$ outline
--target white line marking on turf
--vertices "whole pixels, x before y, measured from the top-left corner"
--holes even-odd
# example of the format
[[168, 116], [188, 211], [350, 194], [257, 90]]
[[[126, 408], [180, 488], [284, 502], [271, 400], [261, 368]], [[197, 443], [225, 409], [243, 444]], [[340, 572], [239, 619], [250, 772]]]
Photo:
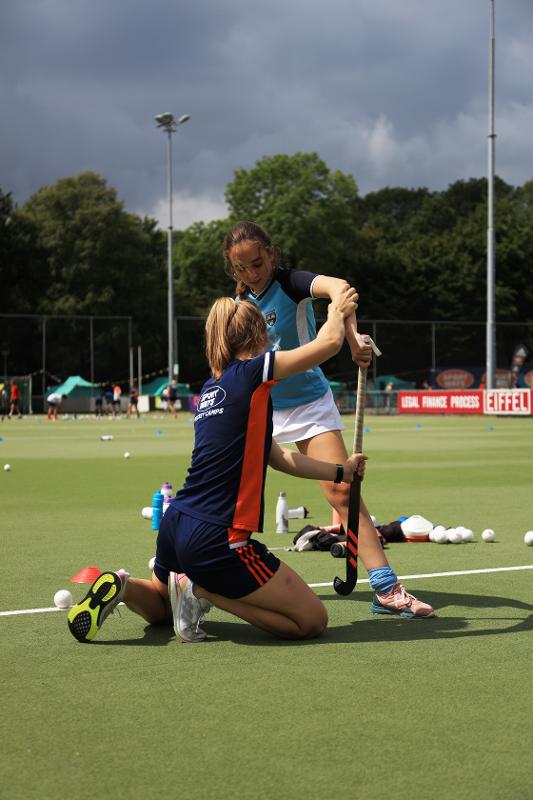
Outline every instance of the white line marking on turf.
[[36, 613], [40, 613], [53, 612], [68, 609], [62, 609], [55, 607], [39, 608], [27, 609], [8, 611], [4, 611], [0, 612], [0, 616], [8, 616], [28, 614]]
[[[528, 565], [493, 568], [431, 573], [412, 575], [400, 575], [397, 579], [418, 579], [467, 575], [528, 570], [533, 569], [533, 565]], [[55, 607], [49, 607], [45, 608], [39, 608], [16, 610], [0, 611], [0, 617], [3, 617], [28, 614], [52, 612], [68, 610]], [[312, 588], [316, 588], [329, 587], [333, 586], [333, 582], [327, 582], [323, 583], [314, 583], [308, 584]], [[369, 583], [368, 579], [360, 579], [357, 583]], [[123, 605], [122, 601], [119, 605]]]
[[[469, 570], [432, 573], [412, 575], [399, 575], [397, 579], [420, 579], [438, 577], [469, 575], [524, 570], [533, 569], [533, 565], [524, 565], [522, 566], [517, 566], [494, 568], [489, 568]], [[310, 587], [313, 588], [333, 586], [332, 582], [309, 584]], [[369, 583], [369, 579], [360, 579], [357, 583]]]

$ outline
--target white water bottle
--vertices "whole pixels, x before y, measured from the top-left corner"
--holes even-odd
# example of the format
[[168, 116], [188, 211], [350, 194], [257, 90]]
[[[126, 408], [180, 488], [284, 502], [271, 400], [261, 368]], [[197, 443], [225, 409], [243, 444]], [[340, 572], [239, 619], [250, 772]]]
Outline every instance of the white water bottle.
[[285, 492], [281, 490], [276, 507], [276, 533], [284, 533], [288, 532], [288, 505]]
[[296, 508], [292, 508], [288, 509], [288, 519], [306, 518], [309, 514], [308, 509], [304, 506], [300, 506]]

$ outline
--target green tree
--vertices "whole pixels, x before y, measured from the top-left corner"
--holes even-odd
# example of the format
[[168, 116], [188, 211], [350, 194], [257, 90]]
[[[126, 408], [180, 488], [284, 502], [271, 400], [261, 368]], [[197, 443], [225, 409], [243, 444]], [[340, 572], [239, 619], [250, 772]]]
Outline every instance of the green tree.
[[269, 156], [259, 160], [251, 170], [238, 169], [233, 180], [227, 187], [225, 196], [230, 212], [231, 221], [251, 219], [264, 226], [270, 233], [282, 251], [283, 263], [294, 268], [305, 268], [320, 273], [350, 277], [357, 269], [357, 243], [356, 226], [358, 210], [358, 189], [353, 177], [337, 171], [332, 172], [316, 153], [297, 153], [291, 156], [285, 155]]
[[37, 235], [33, 225], [20, 214], [13, 202], [10, 194], [4, 194], [0, 188], [0, 285], [2, 289], [0, 293], [0, 311], [4, 313], [31, 313], [43, 287], [41, 277], [38, 267], [40, 256], [37, 247]]
[[234, 292], [235, 281], [224, 272], [224, 262], [222, 253], [224, 236], [229, 226], [226, 220], [207, 223], [195, 223], [178, 236], [174, 251], [175, 279], [175, 309], [177, 315], [205, 314], [215, 299], [223, 295], [230, 295]]
[[[104, 179], [95, 173], [87, 172], [75, 177], [62, 179], [53, 186], [44, 188], [31, 197], [21, 209], [21, 216], [35, 230], [37, 247], [42, 256], [40, 268], [45, 279], [34, 311], [42, 314], [91, 315], [131, 315], [134, 319], [133, 339], [144, 344], [145, 362], [148, 369], [164, 364], [165, 312], [164, 236], [156, 228], [156, 221], [126, 213], [113, 188], [108, 187]], [[102, 379], [105, 375], [117, 378], [127, 375], [127, 361], [124, 357], [124, 329], [116, 325], [99, 334], [100, 356], [98, 361]], [[68, 356], [73, 342], [65, 342], [61, 348], [57, 343], [57, 370], [61, 374], [87, 360], [87, 346], [81, 343], [75, 358]], [[116, 362], [120, 338], [120, 367]]]

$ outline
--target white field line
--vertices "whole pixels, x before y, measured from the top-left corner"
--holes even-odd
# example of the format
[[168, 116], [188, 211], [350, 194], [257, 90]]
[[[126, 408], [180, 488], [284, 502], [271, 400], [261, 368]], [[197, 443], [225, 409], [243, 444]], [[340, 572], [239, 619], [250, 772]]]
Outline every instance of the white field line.
[[[492, 573], [525, 570], [533, 569], [533, 565], [525, 565], [521, 566], [517, 566], [494, 568], [477, 569], [471, 570], [443, 572], [430, 573], [413, 575], [399, 575], [397, 579], [403, 579], [408, 580], [441, 577], [457, 576]], [[330, 582], [323, 583], [309, 584], [310, 588], [328, 587], [334, 584]], [[360, 579], [357, 583], [369, 583], [369, 579]]]
[[28, 614], [37, 613], [42, 613], [53, 612], [63, 610], [58, 608], [54, 606], [54, 607], [41, 608], [25, 609], [20, 610], [4, 611], [0, 612], [0, 616], [11, 616]]
[[[456, 571], [413, 575], [401, 575], [397, 577], [400, 579], [410, 579], [408, 580], [440, 577], [459, 576], [466, 575], [481, 574], [527, 570], [533, 569], [533, 565], [525, 565], [521, 566], [517, 566]], [[69, 609], [60, 609], [56, 607], [48, 607], [44, 608], [39, 608], [16, 610], [0, 611], [0, 617], [40, 613], [54, 612]], [[314, 583], [308, 584], [312, 588], [316, 588], [329, 587], [333, 586], [333, 582], [327, 582], [323, 583]], [[357, 583], [369, 583], [368, 579], [360, 579]], [[118, 604], [123, 606], [123, 603]]]

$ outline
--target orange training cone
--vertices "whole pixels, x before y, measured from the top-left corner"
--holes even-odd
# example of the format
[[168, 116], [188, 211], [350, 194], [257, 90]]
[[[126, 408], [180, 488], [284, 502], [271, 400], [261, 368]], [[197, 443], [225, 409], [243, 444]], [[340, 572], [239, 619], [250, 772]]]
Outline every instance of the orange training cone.
[[102, 570], [95, 566], [87, 566], [71, 577], [70, 581], [76, 583], [92, 583], [102, 574]]

